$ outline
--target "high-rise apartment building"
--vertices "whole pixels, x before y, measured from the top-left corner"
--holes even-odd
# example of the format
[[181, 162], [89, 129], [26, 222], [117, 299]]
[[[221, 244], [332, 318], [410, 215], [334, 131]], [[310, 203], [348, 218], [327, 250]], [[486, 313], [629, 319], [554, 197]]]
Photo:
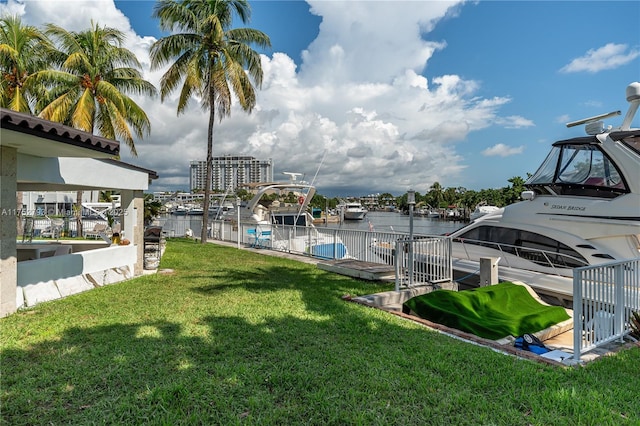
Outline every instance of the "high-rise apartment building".
[[[234, 190], [244, 183], [260, 182], [268, 182], [273, 181], [273, 166], [272, 159], [264, 160], [259, 160], [251, 156], [237, 156], [228, 155], [213, 158], [211, 189], [215, 190], [224, 191], [229, 188]], [[190, 162], [190, 188], [192, 191], [196, 189], [204, 189], [206, 180], [206, 162], [196, 160]]]

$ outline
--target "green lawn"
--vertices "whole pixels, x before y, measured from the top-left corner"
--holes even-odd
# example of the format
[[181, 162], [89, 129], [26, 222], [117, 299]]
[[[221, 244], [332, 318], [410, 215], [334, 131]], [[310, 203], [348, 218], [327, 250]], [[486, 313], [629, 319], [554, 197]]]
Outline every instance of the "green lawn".
[[1, 319], [1, 425], [113, 424], [185, 425], [234, 424], [285, 425], [295, 424], [422, 425], [636, 425], [640, 424], [640, 348], [635, 347], [580, 367], [560, 368], [508, 356], [446, 336], [390, 314], [340, 299], [344, 294], [363, 295], [391, 288], [324, 272], [312, 265], [211, 244], [203, 246], [182, 240], [170, 240], [160, 267], [174, 269], [174, 274], [147, 276], [38, 306]]

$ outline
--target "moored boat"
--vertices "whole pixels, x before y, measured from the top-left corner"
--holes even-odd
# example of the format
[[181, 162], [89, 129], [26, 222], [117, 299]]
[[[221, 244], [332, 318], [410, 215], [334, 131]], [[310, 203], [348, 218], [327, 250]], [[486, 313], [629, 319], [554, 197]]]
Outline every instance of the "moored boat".
[[367, 211], [360, 202], [348, 202], [342, 205], [342, 215], [345, 220], [362, 220], [365, 218]]
[[630, 127], [640, 102], [640, 82], [628, 86], [626, 94], [630, 106], [621, 126], [614, 128], [604, 125], [603, 119], [618, 115], [619, 111], [569, 123], [568, 127], [585, 124], [588, 135], [555, 142], [550, 152], [540, 167], [525, 183], [526, 190], [522, 194], [522, 201], [488, 213], [452, 234], [453, 257], [465, 261], [477, 261], [484, 256], [499, 259], [501, 275], [505, 275], [512, 271], [514, 277], [529, 284], [539, 283], [551, 291], [556, 287], [569, 291], [574, 268], [618, 260], [638, 258], [640, 254], [640, 129]]
[[[256, 192], [252, 199], [240, 207], [240, 222], [255, 224], [255, 237], [257, 242], [261, 233], [268, 233], [268, 244], [272, 249], [294, 252], [311, 254], [317, 257], [334, 258], [339, 259], [349, 257], [347, 249], [343, 242], [330, 230], [319, 231], [313, 224], [314, 218], [308, 211], [309, 205], [317, 189], [310, 183], [295, 179], [300, 174], [292, 173], [286, 173], [292, 177], [288, 182], [257, 183], [250, 185]], [[292, 197], [297, 203], [280, 201]]]

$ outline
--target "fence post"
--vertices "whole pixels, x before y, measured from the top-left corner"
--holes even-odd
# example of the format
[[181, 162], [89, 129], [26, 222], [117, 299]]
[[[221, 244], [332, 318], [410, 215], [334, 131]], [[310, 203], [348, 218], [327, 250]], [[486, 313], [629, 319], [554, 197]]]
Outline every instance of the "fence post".
[[402, 269], [400, 263], [401, 254], [400, 245], [401, 244], [400, 240], [396, 240], [395, 245], [395, 249], [393, 255], [394, 259], [395, 271], [395, 290], [398, 291], [400, 290], [400, 285], [401, 275]]
[[620, 342], [623, 341], [625, 319], [623, 317], [626, 310], [624, 300], [625, 291], [624, 284], [624, 265], [620, 264], [614, 266], [614, 293], [615, 301], [613, 309], [614, 309], [614, 320], [615, 334], [620, 337]]
[[577, 267], [573, 272], [573, 310], [574, 314], [573, 319], [573, 341], [573, 351], [574, 353], [573, 357], [576, 362], [580, 361], [582, 341], [583, 323], [583, 304], [582, 300], [583, 298], [582, 289], [581, 270]]

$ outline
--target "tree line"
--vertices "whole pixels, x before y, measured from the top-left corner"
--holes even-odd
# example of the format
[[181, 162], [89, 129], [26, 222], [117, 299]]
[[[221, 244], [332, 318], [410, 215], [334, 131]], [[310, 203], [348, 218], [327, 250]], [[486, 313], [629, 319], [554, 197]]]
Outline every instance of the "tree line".
[[[451, 187], [443, 188], [439, 182], [433, 183], [425, 194], [415, 193], [416, 208], [429, 206], [435, 209], [444, 209], [454, 206], [461, 209], [472, 210], [480, 203], [502, 207], [520, 201], [520, 195], [525, 188], [524, 185], [525, 179], [517, 176], [507, 179], [510, 185], [497, 189], [470, 190], [462, 187]], [[395, 196], [390, 193], [382, 193], [376, 197], [378, 206], [383, 207], [391, 204], [397, 209], [405, 211], [409, 209], [407, 192], [399, 196]], [[334, 209], [341, 202], [341, 198], [329, 198], [317, 193], [309, 204], [313, 207], [323, 209], [327, 208]]]

